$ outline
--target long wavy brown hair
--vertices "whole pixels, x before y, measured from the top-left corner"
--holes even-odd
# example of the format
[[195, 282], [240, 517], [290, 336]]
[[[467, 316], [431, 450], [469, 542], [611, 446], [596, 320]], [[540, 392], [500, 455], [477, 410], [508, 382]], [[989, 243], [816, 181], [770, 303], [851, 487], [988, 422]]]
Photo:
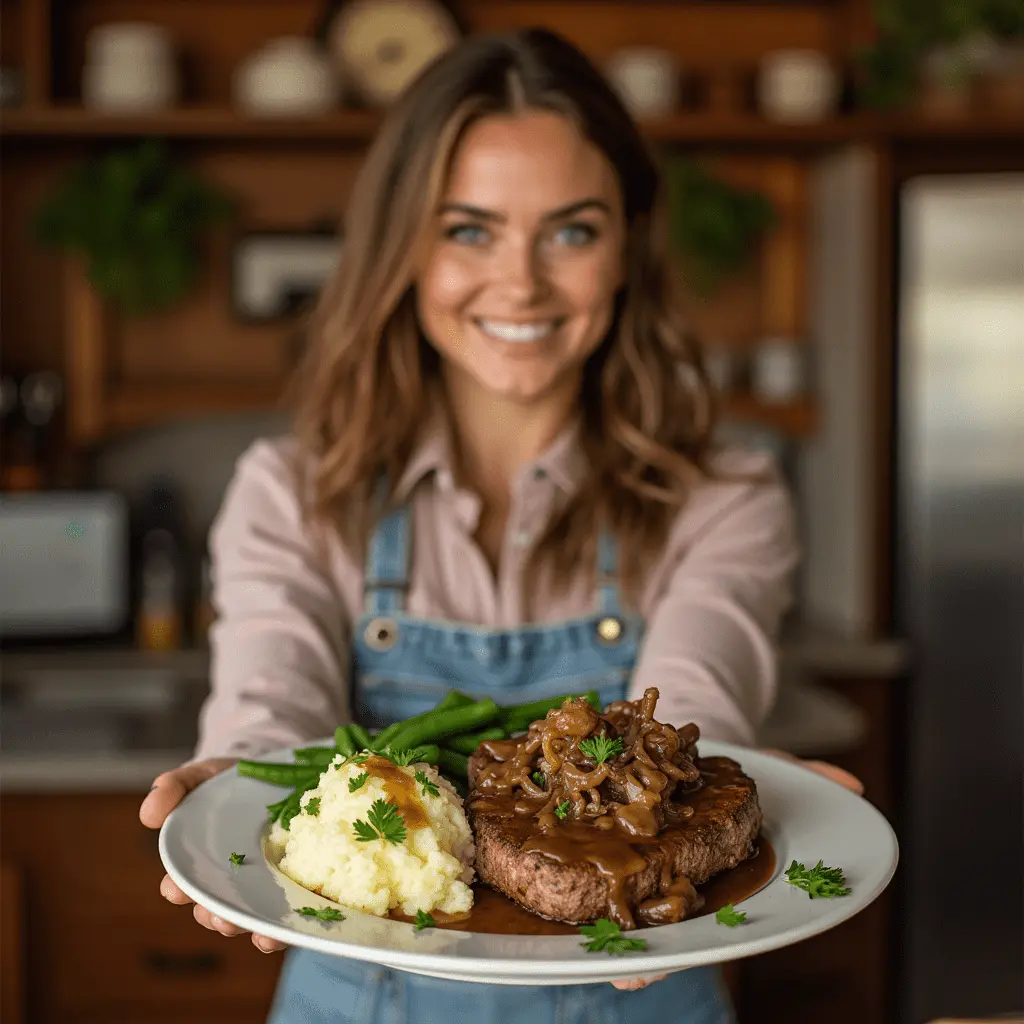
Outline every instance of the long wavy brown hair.
[[430, 66], [389, 112], [355, 183], [347, 216], [343, 260], [312, 316], [307, 350], [294, 381], [295, 427], [307, 465], [311, 515], [338, 525], [346, 542], [363, 551], [377, 514], [380, 479], [398, 482], [429, 412], [440, 359], [424, 337], [415, 314], [414, 278], [454, 153], [467, 127], [479, 118], [534, 109], [555, 111], [570, 119], [613, 165], [621, 186], [626, 224], [626, 279], [617, 296], [612, 328], [584, 367], [580, 400], [581, 443], [589, 468], [579, 489], [553, 518], [532, 552], [531, 571], [544, 566], [557, 588], [593, 560], [598, 529], [607, 524], [619, 540], [628, 591], [634, 592], [645, 563], [660, 547], [696, 479], [706, 473], [714, 414], [712, 396], [698, 347], [684, 325], [677, 294], [677, 275], [668, 253], [662, 181], [658, 166], [632, 118], [599, 72], [577, 48], [548, 30], [532, 29], [468, 39]]

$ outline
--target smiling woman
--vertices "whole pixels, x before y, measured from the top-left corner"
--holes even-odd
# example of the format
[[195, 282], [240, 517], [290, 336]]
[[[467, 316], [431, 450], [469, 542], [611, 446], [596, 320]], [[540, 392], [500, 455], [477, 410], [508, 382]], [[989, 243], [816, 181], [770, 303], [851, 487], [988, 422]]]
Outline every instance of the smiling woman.
[[[712, 410], [701, 359], [683, 325], [666, 251], [661, 176], [633, 121], [602, 77], [576, 48], [547, 31], [469, 38], [428, 68], [392, 108], [359, 176], [346, 222], [346, 259], [321, 297], [294, 392], [298, 412], [291, 437], [258, 442], [241, 460], [210, 539], [217, 623], [211, 633], [212, 675], [195, 762], [161, 778], [141, 810], [144, 822], [158, 827], [186, 791], [239, 758], [306, 744], [341, 723], [371, 730], [422, 715], [454, 690], [501, 706], [534, 704], [564, 693], [594, 691], [603, 707], [657, 690], [665, 724], [695, 724], [707, 739], [749, 744], [773, 700], [776, 677], [774, 643], [797, 559], [791, 503], [770, 461], [757, 454], [711, 448]], [[693, 967], [634, 993], [593, 985], [460, 985], [304, 951], [291, 951], [272, 1014], [273, 1023], [415, 1020], [420, 1024], [552, 1024], [556, 1021], [672, 1020], [678, 1024], [726, 1024], [733, 1018], [717, 970]], [[196, 919], [227, 934], [238, 932], [197, 906]], [[167, 899], [187, 903], [185, 893], [165, 881]]]

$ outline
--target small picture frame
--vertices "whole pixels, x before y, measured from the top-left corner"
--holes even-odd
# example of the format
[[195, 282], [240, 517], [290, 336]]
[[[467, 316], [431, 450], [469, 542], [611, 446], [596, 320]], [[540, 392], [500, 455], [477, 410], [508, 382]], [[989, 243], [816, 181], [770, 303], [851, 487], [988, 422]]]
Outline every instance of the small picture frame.
[[233, 312], [242, 321], [252, 323], [286, 322], [312, 307], [341, 259], [342, 238], [338, 232], [327, 229], [308, 230], [263, 229], [244, 232], [238, 237], [232, 249], [230, 294]]

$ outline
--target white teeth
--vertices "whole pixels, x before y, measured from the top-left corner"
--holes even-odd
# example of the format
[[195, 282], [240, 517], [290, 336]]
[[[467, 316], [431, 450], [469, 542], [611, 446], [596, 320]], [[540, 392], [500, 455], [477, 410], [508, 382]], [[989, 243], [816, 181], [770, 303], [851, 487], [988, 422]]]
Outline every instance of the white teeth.
[[527, 343], [539, 340], [550, 334], [556, 327], [555, 321], [547, 321], [528, 324], [520, 324], [490, 320], [480, 320], [476, 323], [485, 334], [502, 341], [518, 343]]

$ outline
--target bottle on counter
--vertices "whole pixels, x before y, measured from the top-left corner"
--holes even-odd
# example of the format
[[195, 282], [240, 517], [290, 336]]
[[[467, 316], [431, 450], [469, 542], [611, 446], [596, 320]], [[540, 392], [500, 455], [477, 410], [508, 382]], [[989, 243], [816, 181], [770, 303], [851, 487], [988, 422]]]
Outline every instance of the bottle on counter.
[[178, 500], [172, 486], [163, 480], [152, 485], [142, 510], [138, 568], [137, 632], [139, 646], [147, 650], [164, 651], [182, 647], [184, 628], [184, 529]]

